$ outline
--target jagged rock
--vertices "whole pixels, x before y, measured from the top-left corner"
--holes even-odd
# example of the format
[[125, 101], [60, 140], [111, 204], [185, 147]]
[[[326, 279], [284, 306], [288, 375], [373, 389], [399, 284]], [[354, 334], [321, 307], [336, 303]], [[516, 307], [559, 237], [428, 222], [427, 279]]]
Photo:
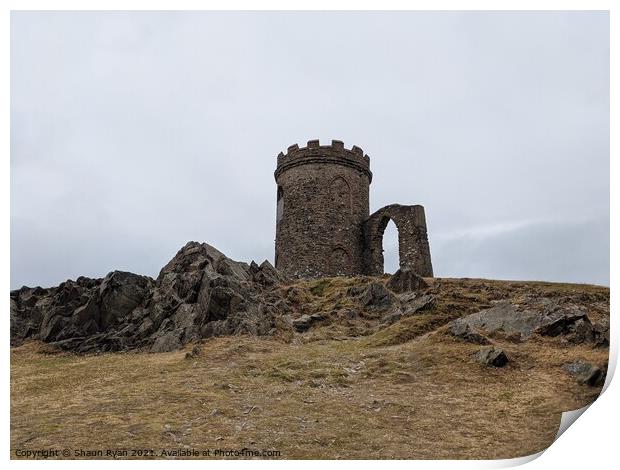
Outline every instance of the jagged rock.
[[476, 360], [482, 364], [489, 366], [498, 367], [502, 367], [508, 363], [508, 358], [502, 349], [492, 346], [485, 346], [478, 351], [475, 355]]
[[412, 270], [402, 268], [399, 269], [392, 275], [387, 283], [387, 287], [394, 292], [400, 293], [420, 290], [428, 287], [428, 285], [424, 279]]
[[407, 303], [404, 307], [404, 315], [411, 315], [415, 313], [433, 308], [435, 304], [435, 297], [429, 294], [417, 297]]
[[538, 312], [530, 310], [518, 311], [516, 307], [508, 302], [503, 301], [489, 309], [485, 310], [457, 319], [452, 322], [453, 325], [468, 325], [471, 329], [484, 331], [488, 333], [492, 333], [500, 331], [508, 335], [520, 335], [521, 339], [525, 339], [532, 335], [536, 327], [540, 325], [542, 315]]
[[156, 338], [153, 344], [150, 349], [151, 352], [166, 352], [173, 351], [180, 348], [182, 344], [181, 339], [183, 332], [182, 330], [178, 329], [177, 330], [171, 331], [166, 332]]
[[401, 307], [394, 310], [383, 317], [383, 325], [386, 326], [390, 325], [398, 321], [404, 317], [416, 314], [418, 312], [433, 308], [436, 299], [431, 295], [424, 295], [409, 299], [408, 303], [404, 303]]
[[548, 299], [539, 306], [534, 305], [524, 308], [520, 308], [506, 301], [501, 301], [491, 308], [454, 320], [452, 324], [468, 324], [472, 329], [482, 331], [489, 334], [500, 332], [508, 336], [517, 337], [524, 342], [534, 334], [549, 336], [568, 335], [569, 339], [575, 342], [592, 341], [595, 335], [590, 331], [591, 327], [590, 322], [586, 314], [579, 309], [559, 306]]
[[284, 281], [284, 276], [278, 271], [266, 260], [259, 266], [253, 261], [251, 262], [250, 267], [250, 273], [252, 277], [253, 281], [263, 285], [270, 286]]
[[310, 327], [312, 323], [312, 319], [311, 319], [310, 315], [305, 314], [298, 318], [293, 320], [292, 323], [293, 328], [299, 332], [303, 332], [308, 330]]
[[356, 286], [352, 286], [347, 289], [347, 295], [350, 297], [359, 297], [366, 290], [367, 286], [368, 285], [354, 285]]
[[11, 293], [11, 343], [16, 346], [29, 337], [56, 344], [60, 348], [84, 352], [112, 351], [143, 347], [155, 352], [178, 349], [184, 343], [207, 336], [225, 334], [267, 334], [272, 329], [277, 311], [270, 302], [270, 287], [284, 279], [268, 262], [253, 266], [230, 259], [213, 247], [204, 243], [188, 242], [161, 270], [156, 280], [126, 272], [114, 271], [102, 279], [79, 278], [75, 281], [68, 280], [57, 287], [48, 289], [24, 287]]
[[577, 322], [590, 324], [590, 321], [585, 312], [577, 309], [563, 309], [551, 312], [540, 319], [539, 325], [535, 328], [535, 332], [544, 336], [559, 336], [557, 335], [572, 333], [576, 326]]
[[140, 276], [132, 273], [119, 271], [113, 271], [106, 276], [98, 287], [98, 295], [96, 301], [100, 310], [99, 325], [100, 330], [104, 330], [116, 322], [124, 322], [126, 316], [142, 303], [149, 289], [152, 285], [152, 280], [145, 276]]
[[579, 383], [586, 384], [592, 386], [601, 386], [604, 384], [607, 371], [607, 365], [600, 367], [594, 366], [593, 364], [580, 360], [578, 360], [571, 363], [567, 363], [563, 367], [566, 371], [577, 379]]
[[449, 331], [452, 335], [465, 341], [471, 343], [484, 345], [485, 344], [490, 344], [490, 341], [484, 336], [477, 331], [468, 323], [463, 322], [454, 321], [450, 323]]
[[403, 312], [401, 310], [398, 310], [391, 312], [384, 316], [383, 319], [383, 324], [384, 326], [388, 326], [393, 324], [400, 320], [403, 316]]
[[575, 343], [580, 344], [585, 342], [590, 343], [595, 341], [595, 332], [592, 324], [587, 317], [576, 320], [570, 327], [568, 331], [569, 335], [569, 341]]
[[299, 332], [304, 332], [308, 330], [312, 325], [325, 319], [324, 315], [320, 313], [315, 313], [310, 315], [305, 314], [298, 318], [292, 320], [291, 324], [294, 329]]
[[397, 294], [396, 297], [401, 303], [405, 304], [409, 303], [413, 301], [421, 295], [417, 292], [405, 292], [403, 293]]
[[594, 324], [593, 327], [594, 342], [595, 346], [600, 347], [609, 347], [609, 319], [604, 319]]
[[372, 282], [362, 289], [358, 291], [353, 291], [353, 289], [349, 289], [349, 292], [354, 292], [353, 295], [358, 297], [360, 302], [363, 307], [372, 308], [385, 308], [391, 306], [394, 301], [394, 296], [381, 282]]

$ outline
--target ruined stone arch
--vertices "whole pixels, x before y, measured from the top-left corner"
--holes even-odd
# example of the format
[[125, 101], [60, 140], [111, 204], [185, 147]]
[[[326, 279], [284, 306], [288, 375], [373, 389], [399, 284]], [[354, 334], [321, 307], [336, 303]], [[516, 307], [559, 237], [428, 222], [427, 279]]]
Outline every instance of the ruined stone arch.
[[399, 263], [401, 269], [412, 269], [421, 276], [432, 277], [433, 273], [430, 256], [430, 249], [428, 243], [424, 208], [418, 205], [408, 206], [393, 204], [380, 209], [370, 216], [364, 223], [364, 253], [365, 273], [369, 275], [379, 275], [384, 274], [383, 236], [388, 223], [392, 219], [398, 231]]
[[402, 261], [400, 246], [401, 236], [400, 229], [396, 221], [387, 213], [379, 213], [374, 221], [370, 219], [369, 227], [368, 240], [367, 244], [371, 257], [371, 263], [377, 274], [383, 274], [385, 261], [384, 258], [383, 238], [388, 224], [391, 220], [396, 227], [398, 234], [398, 250], [399, 266], [401, 265]]

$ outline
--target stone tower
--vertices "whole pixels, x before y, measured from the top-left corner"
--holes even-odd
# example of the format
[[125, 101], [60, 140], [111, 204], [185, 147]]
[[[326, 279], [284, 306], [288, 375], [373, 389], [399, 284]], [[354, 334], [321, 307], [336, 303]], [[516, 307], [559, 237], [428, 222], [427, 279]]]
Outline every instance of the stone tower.
[[399, 256], [401, 269], [410, 269], [425, 277], [433, 276], [424, 210], [420, 205], [406, 206], [395, 204], [384, 207], [369, 216], [369, 188], [372, 178], [369, 158], [357, 145], [347, 150], [341, 141], [333, 140], [330, 145], [320, 145], [319, 140], [311, 140], [302, 149], [296, 144], [289, 147], [286, 154], [280, 153], [277, 159], [277, 167], [274, 174], [277, 185], [277, 202], [275, 256], [275, 266], [288, 276], [306, 278], [361, 275], [383, 275], [383, 234], [389, 220], [394, 221], [399, 233]]
[[363, 242], [363, 222], [369, 217], [369, 187], [372, 177], [370, 170], [370, 160], [359, 147], [353, 146], [351, 150], [345, 149], [343, 142], [335, 140], [329, 145], [320, 145], [318, 140], [310, 140], [303, 149], [294, 144], [288, 148], [287, 153], [278, 155], [275, 177], [277, 184], [276, 250], [275, 267], [292, 277], [315, 277], [360, 274], [364, 265]]

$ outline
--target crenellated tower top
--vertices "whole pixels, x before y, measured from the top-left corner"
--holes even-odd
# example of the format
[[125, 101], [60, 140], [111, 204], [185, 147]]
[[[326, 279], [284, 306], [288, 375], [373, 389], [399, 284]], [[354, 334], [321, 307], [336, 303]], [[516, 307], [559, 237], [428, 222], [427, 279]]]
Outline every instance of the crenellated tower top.
[[343, 142], [338, 140], [332, 140], [331, 145], [320, 145], [320, 140], [317, 139], [308, 141], [306, 147], [300, 147], [296, 144], [289, 146], [286, 153], [280, 152], [277, 158], [277, 167], [274, 174], [276, 180], [282, 172], [297, 166], [311, 163], [330, 164], [334, 164], [346, 166], [354, 168], [364, 173], [369, 177], [369, 183], [372, 179], [372, 174], [370, 170], [370, 160], [369, 156], [364, 154], [363, 150], [359, 146], [354, 146], [350, 149], [346, 149]]

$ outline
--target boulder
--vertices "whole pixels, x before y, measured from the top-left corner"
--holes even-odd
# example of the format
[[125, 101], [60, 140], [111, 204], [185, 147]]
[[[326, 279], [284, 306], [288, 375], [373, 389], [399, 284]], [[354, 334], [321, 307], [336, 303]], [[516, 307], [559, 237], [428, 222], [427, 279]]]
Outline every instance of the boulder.
[[358, 291], [353, 291], [349, 288], [349, 292], [355, 292], [354, 294], [358, 299], [362, 306], [368, 308], [375, 308], [377, 309], [386, 308], [392, 305], [394, 301], [394, 295], [386, 288], [384, 284], [375, 281], [370, 283]]
[[269, 263], [266, 259], [259, 267], [253, 260], [248, 268], [253, 281], [261, 285], [270, 286], [283, 282], [285, 280], [284, 276]]
[[607, 371], [607, 365], [600, 367], [598, 367], [588, 362], [579, 360], [565, 364], [563, 367], [565, 371], [576, 378], [579, 383], [594, 386], [601, 386], [604, 384]]
[[449, 333], [458, 338], [470, 343], [485, 345], [486, 344], [490, 344], [490, 341], [484, 336], [477, 331], [469, 324], [465, 322], [454, 321], [449, 324]]
[[424, 295], [410, 298], [407, 302], [402, 304], [401, 307], [390, 312], [383, 317], [383, 325], [386, 326], [390, 325], [398, 321], [402, 318], [408, 316], [413, 315], [419, 312], [432, 308], [435, 303], [435, 298], [431, 295]]
[[312, 319], [311, 319], [310, 315], [305, 314], [298, 318], [292, 320], [292, 325], [295, 330], [299, 332], [303, 332], [308, 330], [310, 327], [312, 323]]
[[182, 345], [181, 338], [183, 333], [181, 329], [177, 329], [177, 330], [165, 332], [156, 337], [154, 342], [150, 349], [150, 352], [168, 352], [173, 351], [179, 349]]
[[539, 321], [539, 325], [535, 328], [535, 332], [543, 336], [557, 336], [574, 332], [578, 322], [582, 324], [587, 323], [591, 330], [591, 325], [586, 313], [578, 309], [574, 308], [568, 309], [564, 308], [555, 310], [541, 317]]
[[518, 335], [523, 340], [530, 337], [536, 328], [540, 323], [542, 315], [538, 312], [530, 310], [519, 311], [515, 306], [508, 302], [502, 301], [493, 307], [458, 319], [452, 322], [455, 328], [463, 328], [459, 325], [467, 325], [473, 330], [479, 330], [488, 333], [492, 333], [500, 331], [508, 335]]
[[565, 335], [570, 340], [576, 342], [593, 341], [594, 335], [590, 322], [585, 312], [577, 308], [560, 306], [550, 301], [545, 302], [538, 306], [534, 305], [523, 307], [518, 307], [507, 301], [500, 301], [494, 307], [471, 314], [453, 321], [452, 324], [467, 324], [474, 330], [481, 331], [488, 334], [501, 333], [507, 336], [519, 338], [522, 342], [528, 339], [534, 334], [545, 336], [552, 336]]
[[428, 285], [424, 279], [412, 270], [405, 268], [399, 269], [392, 275], [387, 283], [387, 287], [394, 292], [399, 293], [415, 291], [427, 288]]
[[389, 313], [383, 317], [383, 324], [384, 326], [388, 326], [393, 324], [400, 320], [403, 316], [403, 312], [400, 310], [396, 310], [394, 311]]
[[497, 367], [501, 367], [505, 366], [508, 362], [508, 358], [503, 350], [499, 348], [492, 346], [485, 346], [480, 349], [475, 355], [476, 360], [482, 364], [488, 366]]
[[404, 305], [404, 309], [405, 315], [411, 315], [416, 313], [422, 311], [428, 310], [433, 308], [435, 304], [435, 296], [428, 294], [419, 296], [413, 299]]
[[609, 319], [607, 318], [593, 324], [593, 329], [594, 343], [596, 347], [609, 347]]

